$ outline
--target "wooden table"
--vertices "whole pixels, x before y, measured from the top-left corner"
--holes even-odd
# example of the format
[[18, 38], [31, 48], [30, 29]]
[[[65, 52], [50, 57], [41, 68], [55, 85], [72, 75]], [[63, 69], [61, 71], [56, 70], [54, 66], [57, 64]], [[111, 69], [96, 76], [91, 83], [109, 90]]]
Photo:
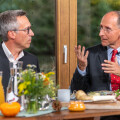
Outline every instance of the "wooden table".
[[120, 115], [120, 110], [86, 110], [83, 112], [69, 112], [69, 110], [64, 110], [60, 112], [56, 112], [45, 115], [33, 117], [27, 117], [29, 118], [23, 117], [20, 118], [16, 117], [8, 118], [0, 116], [0, 120], [76, 120], [74, 119], [79, 120], [77, 119], [82, 120], [99, 120], [100, 116], [104, 116], [115, 115]]

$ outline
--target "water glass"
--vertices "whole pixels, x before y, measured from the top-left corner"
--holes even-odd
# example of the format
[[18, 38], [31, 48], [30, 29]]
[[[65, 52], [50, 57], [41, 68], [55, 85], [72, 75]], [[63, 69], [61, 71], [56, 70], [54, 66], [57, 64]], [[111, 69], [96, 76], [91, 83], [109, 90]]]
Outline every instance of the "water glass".
[[18, 61], [16, 65], [17, 67], [17, 73], [20, 73], [22, 71], [23, 61]]
[[58, 89], [58, 100], [62, 102], [69, 102], [70, 100], [70, 89]]

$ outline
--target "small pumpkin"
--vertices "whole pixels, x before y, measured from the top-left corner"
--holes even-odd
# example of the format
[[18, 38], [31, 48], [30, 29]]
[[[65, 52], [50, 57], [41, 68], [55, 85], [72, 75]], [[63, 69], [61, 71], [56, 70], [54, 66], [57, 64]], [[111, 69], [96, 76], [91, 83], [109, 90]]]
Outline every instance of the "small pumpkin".
[[69, 111], [84, 111], [86, 109], [84, 103], [80, 101], [71, 101], [68, 107]]
[[16, 116], [20, 110], [20, 104], [18, 102], [14, 102], [10, 103], [4, 102], [6, 103], [2, 103], [0, 107], [1, 108], [1, 112], [4, 116], [13, 117], [11, 116]]

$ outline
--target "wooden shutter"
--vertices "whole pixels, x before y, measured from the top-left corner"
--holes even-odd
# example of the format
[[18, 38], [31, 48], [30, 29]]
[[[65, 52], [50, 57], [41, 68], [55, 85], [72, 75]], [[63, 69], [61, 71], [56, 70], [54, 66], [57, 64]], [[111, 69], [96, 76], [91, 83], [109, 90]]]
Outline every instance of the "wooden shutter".
[[[77, 65], [77, 59], [75, 55], [74, 50], [75, 45], [77, 45], [77, 0], [56, 0], [56, 71], [57, 76], [56, 78], [57, 82], [60, 86], [60, 88], [68, 88], [74, 72]], [[67, 63], [64, 63], [64, 45], [67, 45]]]

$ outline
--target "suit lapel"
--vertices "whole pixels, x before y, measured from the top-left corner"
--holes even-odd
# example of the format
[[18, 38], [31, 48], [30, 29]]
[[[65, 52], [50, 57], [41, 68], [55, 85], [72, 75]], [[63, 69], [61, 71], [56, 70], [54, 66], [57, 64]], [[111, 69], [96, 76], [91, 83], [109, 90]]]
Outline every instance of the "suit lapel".
[[8, 69], [9, 67], [9, 61], [2, 48], [2, 45], [0, 43], [0, 53], [1, 59], [0, 57], [1, 61], [0, 60], [2, 67], [3, 65], [5, 69]]
[[[99, 56], [98, 54], [101, 65], [103, 62], [104, 64], [104, 60], [108, 60], [107, 51], [107, 47], [101, 47], [102, 49], [100, 51]], [[110, 81], [109, 74], [105, 73], [103, 73], [106, 81], [107, 81], [108, 84], [108, 88], [110, 88]], [[104, 72], [104, 71], [103, 70], [103, 72]]]
[[3, 71], [3, 76], [2, 83], [4, 88], [5, 96], [6, 94], [6, 89], [8, 85], [10, 75], [9, 62], [9, 61], [3, 50], [1, 43], [0, 46], [0, 71]]
[[105, 59], [107, 60], [108, 59], [107, 54], [107, 49], [108, 48], [104, 47], [100, 50], [99, 56], [98, 54], [100, 62], [101, 63], [103, 63]]

